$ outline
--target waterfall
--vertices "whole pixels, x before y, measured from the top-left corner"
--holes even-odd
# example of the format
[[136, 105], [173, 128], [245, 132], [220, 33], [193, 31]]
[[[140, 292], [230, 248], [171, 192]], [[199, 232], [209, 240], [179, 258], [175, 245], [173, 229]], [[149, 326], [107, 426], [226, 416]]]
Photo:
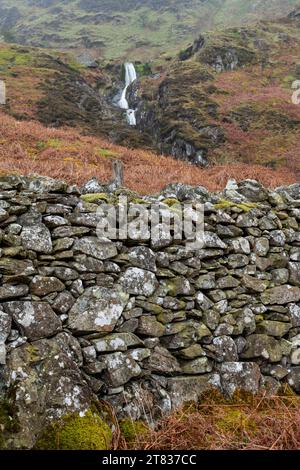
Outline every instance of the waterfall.
[[124, 64], [125, 70], [125, 88], [123, 89], [121, 97], [118, 104], [120, 108], [126, 110], [128, 124], [135, 127], [136, 123], [135, 110], [131, 109], [129, 109], [129, 105], [127, 100], [126, 97], [128, 87], [137, 79], [137, 76], [135, 68], [133, 64], [131, 63], [126, 63]]

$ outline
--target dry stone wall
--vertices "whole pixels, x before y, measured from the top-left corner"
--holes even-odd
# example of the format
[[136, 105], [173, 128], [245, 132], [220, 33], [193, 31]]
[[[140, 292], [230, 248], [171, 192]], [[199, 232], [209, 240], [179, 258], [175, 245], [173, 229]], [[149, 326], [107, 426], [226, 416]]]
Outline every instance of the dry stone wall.
[[[18, 417], [23, 429], [13, 443], [15, 447], [32, 447], [36, 436], [46, 423], [71, 411], [84, 412], [96, 395], [111, 402], [119, 416], [130, 416], [134, 419], [159, 416], [186, 401], [198, 399], [204, 391], [214, 387], [229, 395], [240, 389], [255, 393], [262, 389], [275, 394], [283, 383], [287, 383], [298, 393], [300, 388], [300, 184], [268, 191], [255, 181], [229, 182], [224, 193], [213, 194], [202, 188], [195, 188], [179, 184], [169, 186], [157, 196], [138, 197], [125, 189], [108, 193], [103, 186], [101, 194], [85, 194], [101, 187], [100, 182], [90, 181], [81, 191], [62, 182], [40, 177], [13, 177], [0, 177], [0, 394], [13, 389], [18, 408]], [[163, 210], [174, 216], [172, 205], [189, 201], [203, 203], [205, 208], [205, 246], [199, 250], [187, 251], [183, 242], [140, 240], [133, 237], [120, 241], [103, 240], [96, 237], [97, 210], [100, 205], [115, 202], [120, 194], [127, 195], [130, 202], [149, 203], [159, 201]]]

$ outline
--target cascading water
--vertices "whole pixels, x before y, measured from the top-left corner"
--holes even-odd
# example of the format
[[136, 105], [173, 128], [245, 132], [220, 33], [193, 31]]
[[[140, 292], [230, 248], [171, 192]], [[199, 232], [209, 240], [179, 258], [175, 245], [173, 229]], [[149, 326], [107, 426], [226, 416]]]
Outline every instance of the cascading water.
[[127, 100], [126, 97], [128, 87], [137, 79], [137, 76], [135, 68], [133, 64], [131, 63], [126, 63], [124, 64], [125, 70], [125, 87], [122, 92], [121, 99], [120, 99], [118, 104], [120, 108], [126, 110], [128, 124], [135, 127], [136, 123], [135, 110], [129, 108], [129, 105]]

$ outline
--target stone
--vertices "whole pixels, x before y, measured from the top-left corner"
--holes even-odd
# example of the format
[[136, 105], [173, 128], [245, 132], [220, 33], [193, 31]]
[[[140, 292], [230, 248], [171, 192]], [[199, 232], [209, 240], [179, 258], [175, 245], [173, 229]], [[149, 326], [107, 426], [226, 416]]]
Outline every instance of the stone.
[[137, 349], [132, 349], [127, 351], [126, 355], [138, 362], [141, 362], [148, 358], [151, 354], [151, 350], [146, 348], [135, 348]]
[[204, 234], [204, 247], [207, 248], [218, 248], [225, 249], [228, 247], [227, 246], [218, 236], [218, 235], [212, 232], [205, 231]]
[[57, 334], [54, 338], [37, 340], [32, 343], [26, 343], [11, 351], [7, 359], [7, 363], [4, 373], [5, 381], [15, 390], [16, 404], [18, 411], [19, 430], [9, 436], [10, 446], [15, 449], [31, 449], [34, 445], [37, 437], [52, 420], [58, 420], [71, 413], [84, 413], [92, 404], [94, 396], [83, 377], [79, 367], [81, 359], [79, 355], [80, 349], [76, 339], [71, 337], [67, 332]]
[[0, 308], [0, 343], [5, 343], [10, 334], [11, 330], [12, 319], [12, 315], [7, 313]]
[[154, 273], [138, 268], [128, 268], [123, 275], [120, 276], [119, 282], [123, 289], [130, 294], [137, 295], [142, 295], [148, 297], [152, 295], [158, 286], [158, 282]]
[[139, 322], [137, 330], [137, 334], [144, 336], [162, 337], [165, 333], [165, 327], [162, 323], [158, 322], [154, 316], [142, 316], [140, 317], [139, 318]]
[[288, 307], [288, 316], [290, 320], [293, 327], [300, 327], [300, 306], [299, 306], [296, 304], [289, 304]]
[[231, 337], [227, 336], [220, 336], [214, 338], [212, 344], [213, 348], [212, 349], [214, 355], [214, 359], [218, 362], [231, 362], [238, 361], [237, 347], [234, 341]]
[[231, 289], [236, 287], [240, 284], [239, 280], [238, 280], [232, 276], [225, 276], [218, 279], [216, 285], [218, 289]]
[[191, 375], [203, 374], [212, 371], [212, 365], [208, 359], [207, 357], [199, 357], [189, 361], [187, 361], [181, 362], [181, 369], [184, 374]]
[[196, 376], [179, 377], [169, 378], [167, 384], [167, 388], [172, 404], [172, 408], [176, 410], [185, 403], [193, 402], [198, 403], [202, 395], [207, 392], [215, 388], [215, 382], [213, 374], [205, 374], [200, 376], [194, 375]]
[[192, 346], [183, 349], [178, 352], [178, 356], [183, 359], [196, 359], [194, 358], [205, 356], [205, 353], [203, 349], [200, 344], [193, 344]]
[[288, 383], [296, 393], [300, 393], [300, 366], [290, 367], [290, 371], [287, 377], [287, 381]]
[[152, 351], [151, 349], [151, 354], [149, 358], [144, 362], [144, 367], [151, 370], [151, 372], [162, 373], [162, 374], [171, 375], [177, 372], [180, 372], [181, 370], [180, 366], [177, 360], [167, 349], [160, 346], [156, 346]]
[[300, 263], [296, 262], [290, 262], [288, 265], [290, 275], [289, 278], [289, 283], [296, 286], [300, 286]]
[[256, 216], [252, 213], [252, 210], [248, 212], [240, 215], [238, 217], [236, 223], [238, 227], [246, 228], [251, 227], [257, 227], [258, 225], [258, 220]]
[[266, 305], [270, 305], [277, 304], [282, 305], [290, 303], [297, 302], [300, 300], [300, 287], [294, 287], [290, 285], [284, 285], [282, 286], [274, 287], [274, 288], [266, 290], [261, 296], [262, 303]]
[[20, 284], [18, 285], [14, 285], [4, 284], [6, 285], [0, 286], [0, 301], [10, 299], [26, 296], [29, 291], [29, 289], [27, 285]]
[[35, 276], [32, 280], [31, 284], [30, 285], [30, 290], [34, 295], [41, 296], [45, 296], [53, 292], [59, 292], [65, 289], [65, 286], [58, 278], [54, 277], [39, 276]]
[[286, 237], [283, 231], [281, 230], [275, 230], [269, 232], [270, 241], [270, 245], [273, 246], [284, 247], [286, 242]]
[[232, 268], [234, 269], [247, 266], [249, 263], [249, 257], [245, 255], [239, 254], [233, 254], [228, 256], [228, 265]]
[[280, 269], [276, 269], [272, 270], [272, 279], [274, 283], [278, 286], [280, 285], [287, 284], [289, 281], [289, 277], [290, 275], [288, 269], [282, 268]]
[[129, 261], [133, 266], [144, 269], [149, 271], [156, 272], [157, 268], [156, 267], [156, 258], [155, 254], [150, 248], [143, 246], [138, 246], [140, 247], [135, 247], [129, 250], [128, 253], [128, 257]]
[[108, 289], [108, 288], [95, 286], [87, 288], [81, 296], [76, 301], [69, 312], [68, 326], [74, 333], [97, 332], [112, 332], [124, 309], [129, 298], [128, 294], [119, 289]]
[[73, 248], [74, 252], [82, 253], [100, 260], [106, 260], [104, 259], [114, 258], [118, 254], [117, 249], [114, 243], [107, 239], [103, 240], [95, 237], [82, 237], [84, 238], [77, 239], [74, 244]]
[[6, 364], [6, 347], [4, 343], [0, 341], [0, 367]]
[[16, 301], [12, 301], [4, 304], [3, 305], [4, 310], [11, 315], [14, 321], [20, 329], [22, 334], [32, 341], [52, 336], [61, 330], [62, 326], [61, 321], [57, 315], [54, 312], [48, 303], [44, 302]]
[[260, 369], [258, 364], [251, 362], [224, 362], [220, 367], [220, 372], [221, 386], [224, 393], [229, 396], [233, 395], [235, 391], [243, 391], [255, 394], [258, 392], [260, 383], [261, 375]]
[[75, 299], [69, 291], [63, 291], [58, 294], [55, 298], [54, 303], [53, 301], [52, 307], [54, 311], [60, 314], [67, 314], [75, 302]]
[[220, 321], [220, 314], [218, 311], [214, 310], [206, 310], [203, 312], [202, 319], [205, 325], [209, 328], [213, 330], [216, 329]]
[[268, 199], [268, 193], [266, 189], [258, 182], [257, 181], [248, 179], [238, 183], [238, 190], [237, 188], [238, 193], [242, 194], [248, 201], [253, 202], [262, 202]]
[[245, 238], [240, 237], [229, 241], [231, 242], [228, 244], [234, 253], [239, 253], [247, 255], [251, 253], [251, 250], [249, 241]]
[[267, 238], [261, 237], [263, 238], [259, 238], [255, 239], [254, 244], [254, 253], [255, 253], [259, 256], [263, 257], [267, 256], [268, 253], [270, 248], [269, 240]]
[[294, 365], [300, 365], [300, 348], [297, 349], [292, 351], [291, 356], [291, 364]]
[[188, 279], [183, 277], [176, 277], [167, 281], [167, 285], [166, 285], [168, 292], [169, 295], [174, 297], [179, 296], [186, 296], [193, 295], [194, 293], [194, 289], [191, 285]]
[[205, 290], [213, 289], [216, 287], [215, 274], [213, 273], [207, 273], [209, 274], [202, 275], [197, 278], [195, 284], [196, 288]]
[[269, 361], [272, 363], [280, 362], [282, 355], [282, 351], [281, 346], [279, 341], [272, 337], [265, 334], [252, 334], [246, 338], [246, 343], [245, 348], [241, 355], [240, 354], [241, 358], [246, 359], [261, 358]]
[[244, 275], [242, 279], [242, 284], [249, 290], [253, 292], [263, 293], [268, 287], [269, 285], [269, 281], [263, 280], [258, 279], [248, 275]]
[[43, 224], [35, 224], [37, 225], [24, 226], [21, 233], [21, 238], [23, 247], [28, 250], [32, 250], [39, 253], [43, 253], [50, 254], [52, 251], [52, 242], [50, 232], [48, 228]]
[[0, 256], [0, 274], [2, 274], [14, 276], [29, 276], [34, 274], [35, 272], [35, 268], [32, 261], [30, 260], [23, 260], [8, 258], [3, 257], [2, 259]]
[[102, 360], [104, 363], [107, 369], [104, 374], [105, 381], [112, 387], [119, 387], [125, 384], [133, 378], [139, 376], [141, 372], [141, 369], [137, 362], [129, 356], [124, 354], [120, 352], [116, 352], [108, 355], [102, 356]]
[[92, 340], [92, 343], [98, 353], [120, 351], [127, 351], [128, 347], [138, 346], [142, 346], [143, 342], [135, 335], [131, 333], [113, 333], [102, 338], [96, 340]]
[[256, 331], [259, 333], [280, 338], [286, 335], [291, 328], [292, 327], [291, 323], [282, 322], [269, 320], [264, 320], [258, 324]]

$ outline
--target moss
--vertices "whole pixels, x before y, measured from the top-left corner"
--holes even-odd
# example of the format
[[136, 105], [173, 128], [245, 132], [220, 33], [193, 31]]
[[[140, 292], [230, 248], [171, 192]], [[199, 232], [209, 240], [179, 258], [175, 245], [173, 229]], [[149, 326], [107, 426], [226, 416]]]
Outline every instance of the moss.
[[98, 201], [104, 201], [108, 202], [110, 198], [108, 197], [110, 196], [104, 193], [92, 193], [94, 194], [90, 194], [82, 195], [81, 198], [82, 200], [88, 203], [92, 203]]
[[108, 425], [102, 420], [96, 411], [89, 409], [82, 418], [78, 413], [64, 416], [60, 421], [49, 424], [38, 438], [34, 447], [37, 450], [109, 450], [112, 440], [112, 432]]
[[0, 400], [0, 449], [7, 449], [6, 441], [9, 434], [14, 434], [19, 431], [20, 427], [17, 415], [17, 408], [15, 402], [15, 393], [14, 389], [9, 389], [5, 397]]
[[180, 202], [175, 198], [167, 198], [162, 201], [162, 202], [170, 207], [170, 206], [177, 205], [179, 204], [180, 206]]
[[124, 419], [119, 422], [120, 430], [122, 434], [122, 435], [128, 444], [132, 444], [135, 441], [140, 437], [145, 437], [145, 436], [149, 431], [149, 429], [144, 422], [140, 421], [134, 421], [130, 419]]
[[224, 414], [216, 423], [217, 428], [225, 432], [234, 433], [239, 435], [246, 431], [248, 435], [253, 433], [257, 430], [257, 426], [253, 418], [253, 420], [243, 412], [243, 410], [232, 407], [227, 407], [229, 408], [224, 408], [225, 412]]
[[214, 205], [215, 209], [224, 209], [228, 208], [235, 207], [243, 211], [244, 212], [248, 212], [257, 207], [257, 204], [253, 203], [235, 203], [231, 201], [221, 199], [218, 203]]

